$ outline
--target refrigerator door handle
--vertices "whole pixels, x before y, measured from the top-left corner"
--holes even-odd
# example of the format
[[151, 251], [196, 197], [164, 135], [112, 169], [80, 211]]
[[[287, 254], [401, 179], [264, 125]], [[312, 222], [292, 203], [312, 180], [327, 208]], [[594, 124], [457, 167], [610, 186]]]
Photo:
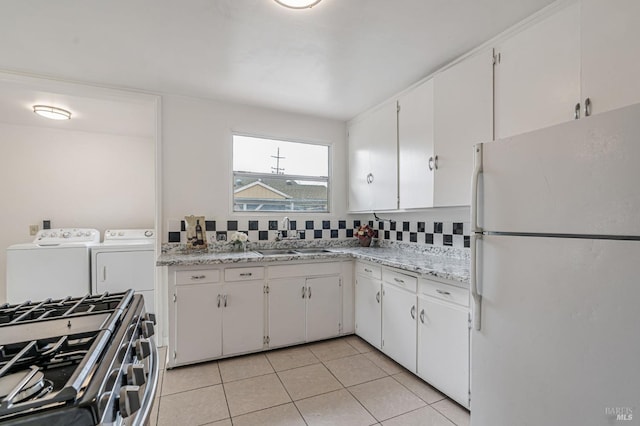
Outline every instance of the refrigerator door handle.
[[483, 144], [476, 144], [474, 147], [474, 168], [472, 176], [471, 201], [471, 233], [482, 232], [482, 231], [478, 224], [477, 204], [478, 202], [478, 187], [479, 177], [483, 170], [482, 167], [482, 160]]
[[473, 301], [472, 309], [473, 315], [473, 325], [476, 331], [481, 329], [481, 310], [482, 296], [478, 293], [477, 282], [477, 242], [482, 238], [481, 234], [472, 233], [470, 237], [471, 258], [470, 267], [470, 288]]

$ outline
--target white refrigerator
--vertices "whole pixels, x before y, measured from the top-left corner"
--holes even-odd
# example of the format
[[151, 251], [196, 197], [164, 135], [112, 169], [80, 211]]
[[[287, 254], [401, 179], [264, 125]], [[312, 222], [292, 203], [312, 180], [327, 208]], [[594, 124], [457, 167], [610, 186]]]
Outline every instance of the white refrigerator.
[[640, 104], [502, 140], [476, 145], [471, 214], [472, 248], [471, 283], [473, 322], [471, 338], [471, 426], [567, 426], [640, 425]]

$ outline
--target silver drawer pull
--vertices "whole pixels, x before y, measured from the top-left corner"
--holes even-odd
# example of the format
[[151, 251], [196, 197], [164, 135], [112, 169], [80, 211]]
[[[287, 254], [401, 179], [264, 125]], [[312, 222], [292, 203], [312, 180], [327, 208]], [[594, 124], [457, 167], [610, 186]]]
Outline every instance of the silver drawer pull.
[[303, 285], [302, 289], [302, 293], [301, 295], [304, 300], [305, 297], [306, 289]]
[[438, 289], [436, 289], [437, 293], [444, 295], [448, 295], [452, 294], [450, 292]]
[[217, 307], [220, 308], [221, 304], [221, 296], [219, 293], [217, 296]]
[[309, 300], [312, 296], [312, 293], [310, 285], [308, 288], [308, 298]]
[[240, 276], [243, 277], [248, 276], [252, 276], [252, 273], [250, 272], [248, 273], [240, 273]]
[[364, 267], [364, 271], [368, 273], [372, 273], [373, 271], [369, 269], [365, 268]]
[[404, 284], [406, 282], [403, 280], [398, 278], [394, 278], [394, 281], [398, 282], [396, 283], [400, 283]]
[[410, 311], [410, 312], [412, 319], [415, 319], [416, 307], [417, 306], [413, 305]]
[[379, 304], [380, 302], [380, 291], [378, 291], [376, 295], [376, 299]]
[[425, 312], [423, 308], [420, 313], [420, 319], [421, 323], [425, 324], [424, 323], [424, 318]]
[[191, 278], [192, 280], [196, 280], [205, 279], [206, 277], [206, 275], [192, 275]]

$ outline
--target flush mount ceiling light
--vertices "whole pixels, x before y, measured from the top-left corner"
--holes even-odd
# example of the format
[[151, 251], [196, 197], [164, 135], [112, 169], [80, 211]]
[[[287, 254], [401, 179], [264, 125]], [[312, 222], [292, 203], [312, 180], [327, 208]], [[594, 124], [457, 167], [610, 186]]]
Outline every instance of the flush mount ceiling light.
[[71, 117], [71, 112], [64, 109], [59, 108], [51, 106], [43, 105], [34, 105], [33, 108], [34, 113], [46, 118], [57, 120], [69, 120]]
[[293, 9], [300, 9], [311, 8], [317, 4], [322, 0], [274, 0], [279, 4], [285, 7]]

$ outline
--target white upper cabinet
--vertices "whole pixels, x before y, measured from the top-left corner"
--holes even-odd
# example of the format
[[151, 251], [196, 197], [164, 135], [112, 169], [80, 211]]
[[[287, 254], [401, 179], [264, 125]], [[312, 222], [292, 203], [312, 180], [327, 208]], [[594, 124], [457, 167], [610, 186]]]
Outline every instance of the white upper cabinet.
[[374, 111], [349, 126], [348, 134], [349, 146], [349, 211], [394, 210], [398, 208], [397, 147], [397, 103], [393, 101], [384, 104]]
[[640, 38], [640, 26], [638, 22], [640, 15], [640, 0], [617, 0], [613, 1], [593, 0], [583, 0], [582, 5], [581, 31], [582, 53], [582, 115], [584, 116], [585, 99], [589, 98], [591, 105], [591, 113], [596, 114], [640, 102], [640, 84], [637, 79], [640, 74], [640, 50], [637, 45]]
[[433, 126], [433, 105], [434, 89], [433, 80], [428, 80], [401, 96], [398, 101], [399, 108], [398, 119], [399, 170], [399, 204], [402, 209], [429, 207], [433, 206], [433, 172], [429, 170], [430, 158], [433, 164], [434, 141]]
[[470, 205], [470, 185], [473, 166], [473, 144], [491, 141], [493, 137], [493, 49], [487, 49], [454, 65], [435, 76], [434, 83], [434, 134], [433, 189], [433, 206], [437, 207]]
[[502, 138], [568, 121], [574, 118], [574, 109], [580, 98], [580, 3], [574, 3], [501, 43], [496, 49], [497, 61], [495, 68], [495, 138]]

